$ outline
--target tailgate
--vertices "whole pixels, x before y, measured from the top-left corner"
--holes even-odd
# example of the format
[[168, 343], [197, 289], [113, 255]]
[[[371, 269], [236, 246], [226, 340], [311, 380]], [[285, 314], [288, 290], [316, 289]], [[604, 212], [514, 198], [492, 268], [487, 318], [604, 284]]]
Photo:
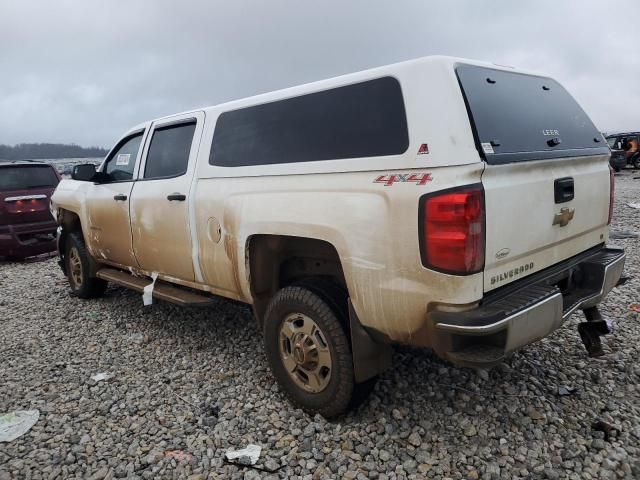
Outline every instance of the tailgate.
[[609, 149], [602, 135], [577, 103], [561, 85], [552, 79], [508, 70], [462, 64], [457, 66], [456, 71], [465, 99], [478, 150], [486, 164], [482, 179], [485, 195], [486, 221], [486, 246], [484, 291], [492, 290], [560, 262], [607, 240], [610, 196]]
[[[498, 165], [487, 165], [482, 178], [485, 191], [486, 221], [486, 250], [484, 288], [486, 292], [572, 257], [605, 241], [608, 231], [607, 225], [609, 209], [609, 169], [606, 155]], [[556, 204], [556, 179], [560, 180], [561, 189], [567, 190], [572, 182], [574, 195], [572, 200]]]
[[16, 225], [25, 223], [34, 223], [53, 220], [49, 207], [50, 198], [54, 190], [49, 187], [15, 191], [0, 191], [0, 225]]

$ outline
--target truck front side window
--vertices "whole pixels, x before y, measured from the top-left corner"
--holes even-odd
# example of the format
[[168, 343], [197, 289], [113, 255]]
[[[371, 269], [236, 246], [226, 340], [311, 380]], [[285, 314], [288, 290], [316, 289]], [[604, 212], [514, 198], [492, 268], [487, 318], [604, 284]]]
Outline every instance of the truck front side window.
[[103, 171], [110, 176], [111, 181], [127, 181], [132, 180], [133, 173], [142, 137], [142, 132], [123, 141], [112, 153], [106, 163]]

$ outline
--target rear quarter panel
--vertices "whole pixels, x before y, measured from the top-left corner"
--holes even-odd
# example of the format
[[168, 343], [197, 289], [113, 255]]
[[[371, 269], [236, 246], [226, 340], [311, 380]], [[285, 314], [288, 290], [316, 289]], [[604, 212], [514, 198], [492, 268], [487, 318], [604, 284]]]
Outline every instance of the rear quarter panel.
[[[385, 67], [239, 101], [205, 110], [207, 119], [198, 161], [198, 177], [194, 186], [194, 225], [198, 241], [198, 259], [203, 281], [213, 292], [252, 303], [246, 259], [248, 238], [255, 234], [289, 235], [323, 240], [333, 245], [338, 252], [355, 310], [363, 324], [381, 332], [393, 340], [420, 343], [415, 337], [424, 334], [428, 305], [438, 302], [470, 304], [482, 297], [482, 274], [460, 277], [446, 275], [425, 269], [421, 264], [418, 234], [418, 199], [426, 193], [479, 182], [483, 166], [476, 149], [464, 102], [454, 71], [455, 60], [435, 57]], [[238, 167], [220, 167], [208, 164], [216, 121], [221, 112], [388, 75], [397, 78], [402, 88], [409, 132], [409, 147], [403, 155], [300, 163]], [[412, 174], [431, 174], [432, 180], [424, 184], [398, 182], [388, 185], [374, 181], [381, 176]], [[428, 146], [428, 154], [418, 154], [423, 143]]]
[[[381, 332], [396, 341], [410, 341], [424, 326], [429, 302], [468, 304], [478, 300], [482, 295], [482, 274], [460, 277], [446, 275], [425, 269], [421, 264], [418, 229], [418, 202], [423, 194], [450, 187], [453, 183], [468, 184], [478, 182], [481, 170], [480, 164], [454, 167], [429, 169], [433, 180], [424, 185], [404, 182], [389, 186], [375, 182], [380, 172], [279, 176], [256, 178], [203, 179], [198, 182], [195, 193], [195, 209], [200, 263], [204, 282], [224, 295], [252, 302], [249, 282], [250, 272], [246, 270], [247, 240], [253, 234], [269, 234], [313, 238], [331, 243], [338, 252], [354, 307], [362, 323]], [[221, 234], [218, 242], [216, 232], [219, 226]]]

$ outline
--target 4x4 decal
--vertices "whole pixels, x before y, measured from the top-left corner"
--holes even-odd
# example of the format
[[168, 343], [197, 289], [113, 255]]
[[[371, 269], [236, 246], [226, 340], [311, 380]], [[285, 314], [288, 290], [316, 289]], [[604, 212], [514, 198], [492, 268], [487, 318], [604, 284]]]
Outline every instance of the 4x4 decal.
[[433, 179], [430, 173], [404, 173], [400, 174], [391, 174], [381, 175], [376, 178], [373, 183], [381, 183], [387, 186], [391, 186], [395, 183], [415, 183], [418, 185], [424, 185]]

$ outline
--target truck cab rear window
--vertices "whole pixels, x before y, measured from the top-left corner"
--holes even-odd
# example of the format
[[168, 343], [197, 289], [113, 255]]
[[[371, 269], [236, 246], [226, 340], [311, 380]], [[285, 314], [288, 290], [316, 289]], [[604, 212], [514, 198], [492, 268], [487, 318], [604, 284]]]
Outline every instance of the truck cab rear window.
[[608, 147], [601, 134], [572, 96], [558, 83], [553, 79], [469, 65], [458, 65], [456, 72], [465, 97], [479, 152], [489, 164], [497, 164], [522, 161], [588, 155], [609, 154]]
[[209, 164], [227, 167], [302, 162], [382, 156], [401, 154], [407, 150], [409, 142], [405, 110], [400, 83], [390, 76], [377, 79], [223, 113], [218, 118], [215, 130]]

